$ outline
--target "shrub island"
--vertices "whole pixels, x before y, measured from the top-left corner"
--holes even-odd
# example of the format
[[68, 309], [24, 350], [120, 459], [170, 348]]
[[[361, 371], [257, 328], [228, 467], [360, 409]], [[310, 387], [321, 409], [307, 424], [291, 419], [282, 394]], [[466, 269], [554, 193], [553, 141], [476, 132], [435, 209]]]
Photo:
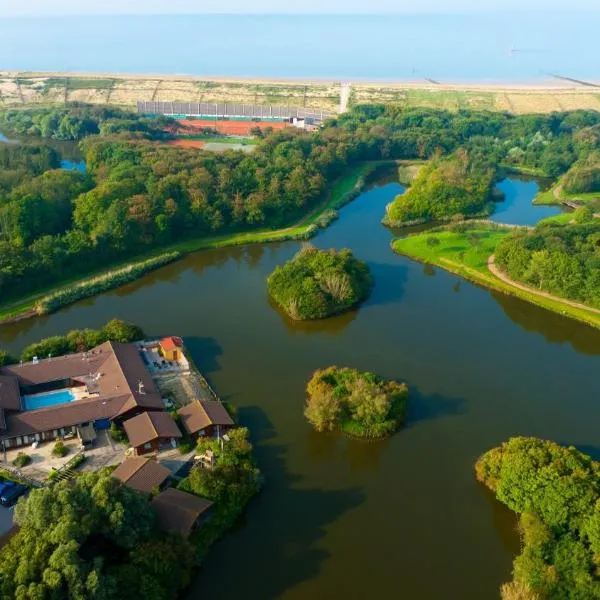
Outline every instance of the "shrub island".
[[572, 598], [591, 599], [600, 597], [600, 464], [573, 447], [565, 447], [549, 441], [528, 437], [516, 437], [485, 453], [477, 462], [475, 467], [477, 479], [488, 487], [503, 504], [520, 515], [519, 519], [522, 547], [520, 555], [516, 557], [513, 569], [513, 581], [502, 586], [502, 599], [541, 600], [547, 598]]
[[370, 372], [360, 372], [352, 368], [332, 366], [315, 372], [307, 386], [308, 396], [304, 413], [307, 419], [317, 431], [327, 431], [340, 430], [352, 436], [364, 438], [380, 438], [388, 436], [395, 432], [403, 422], [407, 410], [409, 395], [407, 385], [393, 380], [384, 380]]
[[369, 295], [373, 281], [367, 265], [354, 257], [350, 250], [320, 250], [308, 245], [302, 249], [289, 261], [282, 266], [276, 267], [267, 280], [268, 291], [272, 299], [294, 320], [306, 320], [324, 318], [344, 311], [358, 304]]

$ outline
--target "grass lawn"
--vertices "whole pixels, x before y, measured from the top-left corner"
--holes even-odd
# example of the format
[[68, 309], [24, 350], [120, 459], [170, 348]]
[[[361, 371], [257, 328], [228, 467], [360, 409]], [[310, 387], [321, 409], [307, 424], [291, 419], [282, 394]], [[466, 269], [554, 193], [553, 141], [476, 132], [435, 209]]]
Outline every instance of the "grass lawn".
[[[547, 298], [528, 291], [522, 290], [502, 281], [493, 275], [487, 267], [487, 261], [502, 238], [510, 233], [510, 229], [488, 229], [475, 225], [463, 233], [446, 230], [435, 232], [427, 232], [392, 241], [393, 251], [421, 262], [435, 265], [483, 286], [517, 297], [547, 309], [596, 327], [600, 329], [600, 315]], [[440, 243], [434, 246], [429, 239], [437, 239]]]
[[533, 201], [534, 204], [546, 205], [559, 204], [560, 200], [568, 200], [579, 201], [583, 203], [589, 202], [600, 199], [600, 193], [596, 192], [586, 193], [579, 193], [571, 194], [566, 192], [561, 188], [558, 194], [559, 200], [555, 197], [555, 189], [562, 184], [558, 181], [548, 190], [539, 192]]
[[256, 230], [245, 232], [233, 233], [217, 236], [184, 240], [170, 246], [157, 248], [104, 268], [90, 272], [87, 276], [66, 277], [60, 284], [41, 289], [23, 298], [10, 301], [0, 305], [0, 323], [32, 312], [37, 302], [45, 296], [77, 283], [96, 277], [138, 261], [154, 257], [174, 250], [186, 254], [198, 250], [256, 243], [264, 243], [299, 238], [305, 235], [309, 235], [315, 230], [317, 221], [327, 212], [340, 207], [353, 198], [355, 193], [360, 189], [361, 183], [374, 167], [375, 163], [364, 163], [350, 170], [334, 184], [325, 202], [303, 217], [294, 225], [285, 228]]

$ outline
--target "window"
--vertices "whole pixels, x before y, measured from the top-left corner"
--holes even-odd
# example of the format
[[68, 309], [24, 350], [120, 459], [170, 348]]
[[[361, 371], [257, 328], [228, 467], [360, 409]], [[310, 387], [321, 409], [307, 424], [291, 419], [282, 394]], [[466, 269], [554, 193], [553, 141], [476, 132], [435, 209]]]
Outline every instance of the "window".
[[145, 443], [144, 446], [145, 449], [150, 449], [152, 448], [152, 444], [150, 443]]

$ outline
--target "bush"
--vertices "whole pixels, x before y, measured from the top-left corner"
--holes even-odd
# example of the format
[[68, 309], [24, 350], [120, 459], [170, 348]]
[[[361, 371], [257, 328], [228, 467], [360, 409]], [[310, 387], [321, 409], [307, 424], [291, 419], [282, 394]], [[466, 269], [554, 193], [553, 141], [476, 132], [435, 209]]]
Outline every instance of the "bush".
[[126, 435], [123, 429], [119, 428], [113, 420], [110, 426], [109, 433], [112, 439], [116, 442], [121, 444], [128, 445], [128, 440]]
[[0, 367], [3, 366], [16, 363], [16, 359], [7, 352], [3, 350], [0, 350]]
[[107, 341], [132, 342], [143, 338], [145, 333], [137, 326], [114, 318], [106, 324], [102, 329], [98, 330], [85, 329], [81, 330], [72, 330], [64, 336], [53, 336], [27, 346], [23, 351], [21, 359], [26, 362], [30, 361], [35, 357], [42, 359], [50, 356], [54, 357], [74, 352], [80, 352], [85, 351]]
[[32, 460], [31, 457], [23, 452], [19, 452], [16, 457], [13, 461], [13, 465], [19, 468], [25, 467], [26, 466], [31, 463]]
[[267, 283], [269, 294], [282, 309], [293, 319], [302, 320], [323, 318], [344, 311], [365, 299], [368, 295], [372, 286], [372, 279], [367, 264], [355, 259], [350, 250], [318, 250], [311, 246], [306, 246], [283, 266], [278, 266], [268, 278]]
[[77, 284], [62, 289], [44, 297], [37, 303], [35, 309], [38, 314], [47, 314], [81, 299], [89, 297], [137, 279], [143, 274], [149, 271], [160, 267], [176, 260], [182, 255], [178, 252], [169, 252], [147, 260], [131, 264], [125, 267], [110, 271], [102, 275], [84, 280]]
[[406, 385], [393, 381], [386, 381], [369, 372], [359, 372], [355, 369], [330, 367], [315, 372], [307, 386], [308, 397], [305, 409], [305, 416], [317, 431], [331, 431], [339, 429], [355, 437], [374, 438], [384, 437], [396, 431], [404, 419], [408, 404], [408, 389]]
[[68, 454], [70, 450], [68, 446], [67, 446], [61, 441], [57, 441], [52, 451], [52, 453], [54, 456], [62, 458]]
[[179, 451], [182, 455], [184, 455], [190, 452], [194, 449], [195, 445], [190, 439], [184, 439], [179, 443], [178, 447]]

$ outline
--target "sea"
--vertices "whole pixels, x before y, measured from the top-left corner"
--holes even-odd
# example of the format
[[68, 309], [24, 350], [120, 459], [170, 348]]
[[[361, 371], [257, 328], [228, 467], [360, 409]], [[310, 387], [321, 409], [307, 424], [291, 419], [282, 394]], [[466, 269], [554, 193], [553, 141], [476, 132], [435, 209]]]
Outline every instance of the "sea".
[[41, 18], [0, 18], [0, 71], [62, 71], [177, 74], [202, 76], [411, 81], [498, 83], [528, 83], [545, 82], [557, 75], [587, 81], [600, 80], [600, 60], [595, 46], [600, 27], [599, 10], [594, 12], [560, 11], [536, 11], [403, 15], [166, 15], [76, 16]]

